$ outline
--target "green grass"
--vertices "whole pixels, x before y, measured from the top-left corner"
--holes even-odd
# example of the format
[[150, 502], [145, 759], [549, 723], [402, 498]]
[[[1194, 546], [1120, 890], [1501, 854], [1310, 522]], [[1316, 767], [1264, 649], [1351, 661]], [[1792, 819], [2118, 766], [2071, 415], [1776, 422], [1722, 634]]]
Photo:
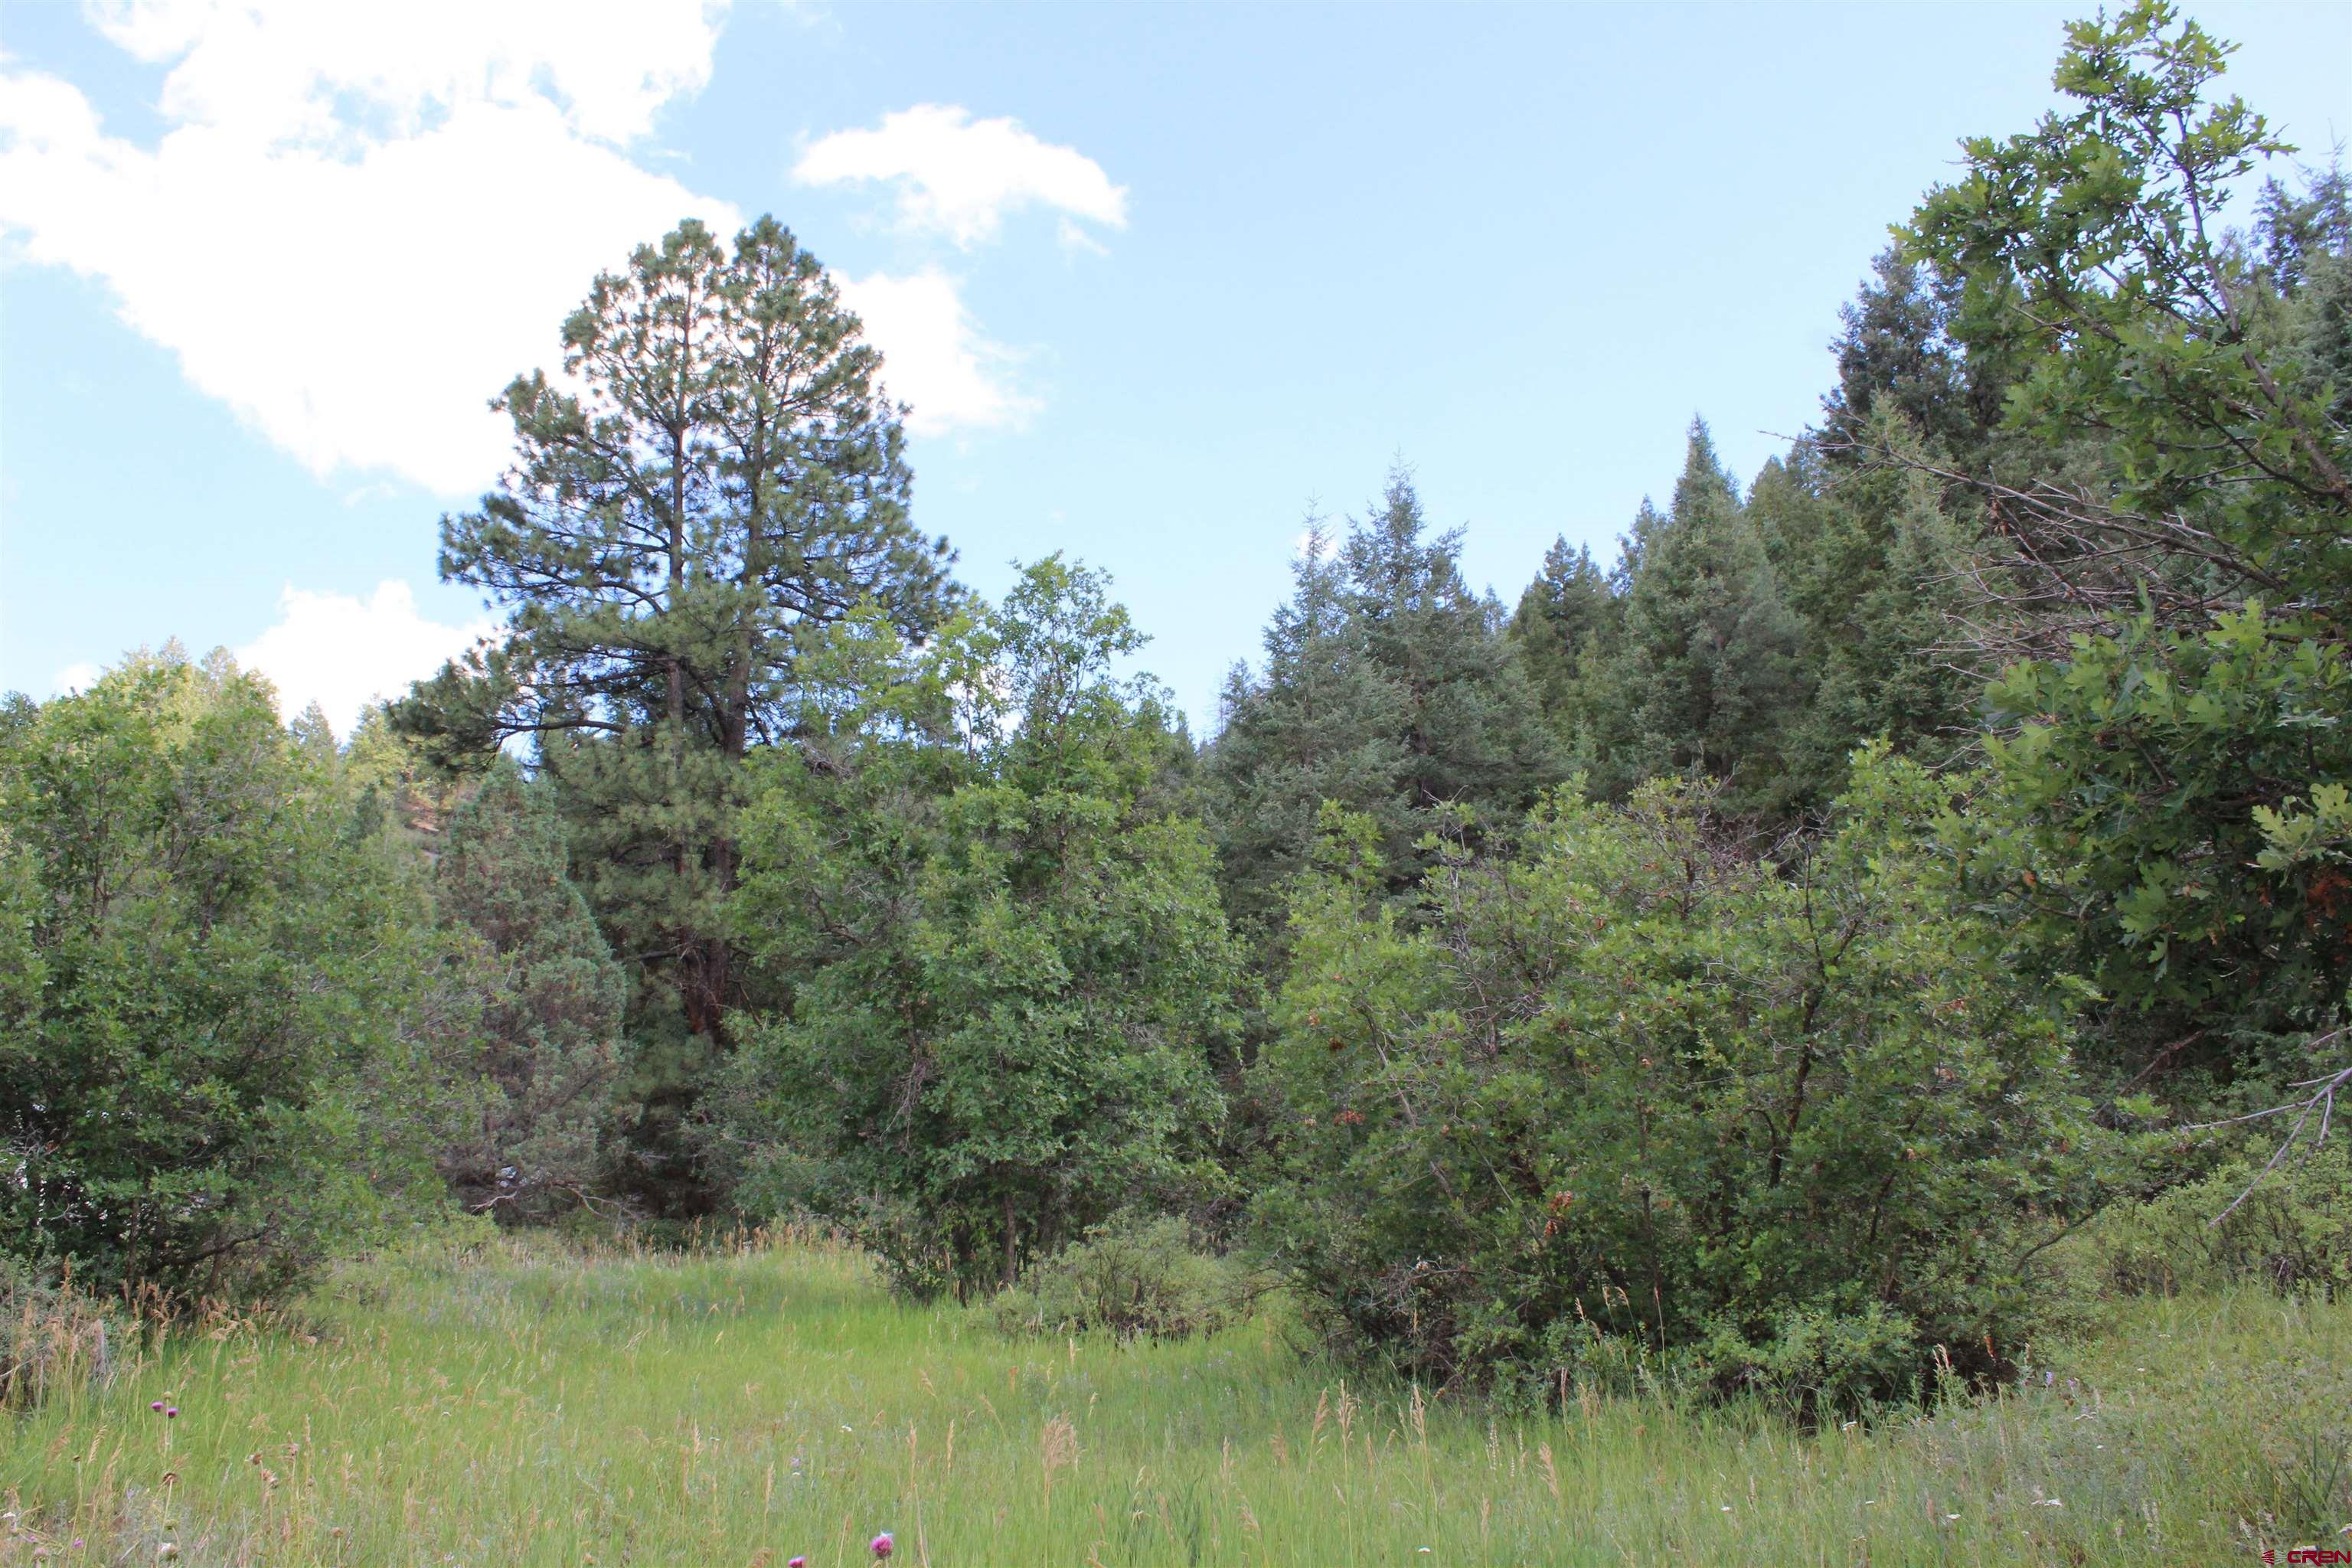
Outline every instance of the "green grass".
[[1498, 1420], [1475, 1405], [1357, 1378], [1291, 1349], [1267, 1321], [1202, 1342], [1151, 1346], [1005, 1341], [977, 1313], [895, 1303], [855, 1256], [807, 1246], [726, 1256], [583, 1258], [502, 1246], [479, 1256], [427, 1253], [351, 1271], [308, 1303], [302, 1331], [226, 1324], [176, 1334], [98, 1390], [56, 1395], [30, 1415], [0, 1415], [0, 1562], [148, 1563], [168, 1541], [181, 1563], [862, 1563], [873, 1531], [895, 1531], [900, 1564], [2221, 1563], [2331, 1534], [2347, 1518], [2337, 1461], [2352, 1418], [2352, 1309], [2260, 1296], [2138, 1304], [2097, 1342], [2060, 1359], [2056, 1388], [1808, 1435], [1757, 1411], [1597, 1399], [1548, 1418]]

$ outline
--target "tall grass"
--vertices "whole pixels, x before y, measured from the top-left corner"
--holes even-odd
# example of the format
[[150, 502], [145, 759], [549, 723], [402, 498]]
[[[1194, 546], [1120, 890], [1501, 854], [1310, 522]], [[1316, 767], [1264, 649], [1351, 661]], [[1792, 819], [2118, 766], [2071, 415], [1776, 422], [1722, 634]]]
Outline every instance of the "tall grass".
[[30, 1414], [0, 1416], [0, 1561], [154, 1562], [165, 1548], [180, 1563], [616, 1563], [853, 1564], [885, 1528], [913, 1564], [2118, 1563], [2254, 1562], [2262, 1546], [2311, 1542], [2346, 1524], [2346, 1427], [2352, 1425], [2352, 1309], [2254, 1295], [2144, 1304], [2098, 1342], [2058, 1359], [2049, 1383], [1979, 1403], [1805, 1434], [1757, 1410], [1591, 1398], [1549, 1417], [1503, 1421], [1472, 1403], [1350, 1375], [1291, 1348], [1272, 1319], [1202, 1342], [1167, 1344], [1004, 1340], [982, 1313], [896, 1303], [856, 1256], [810, 1244], [702, 1257], [581, 1257], [506, 1245], [420, 1254], [348, 1273], [309, 1301], [300, 1326], [216, 1324], [122, 1357], [110, 1385], [71, 1384]]

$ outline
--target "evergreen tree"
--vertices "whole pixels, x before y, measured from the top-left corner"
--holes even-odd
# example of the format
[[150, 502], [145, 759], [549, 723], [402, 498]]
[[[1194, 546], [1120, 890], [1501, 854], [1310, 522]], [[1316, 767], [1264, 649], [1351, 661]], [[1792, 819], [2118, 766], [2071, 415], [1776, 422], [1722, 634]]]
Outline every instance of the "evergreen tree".
[[[1883, 736], [1901, 752], [1936, 764], [1969, 745], [1983, 679], [1955, 645], [1966, 604], [1965, 574], [1975, 543], [1969, 530], [1947, 513], [1941, 487], [1920, 469], [1832, 460], [1809, 439], [1767, 463], [1751, 489], [1748, 506], [1784, 602], [1801, 629], [1800, 664], [1810, 689], [1784, 742], [1785, 795], [1792, 805], [1822, 806], [1843, 789], [1849, 754], [1867, 741]], [[1864, 436], [1878, 449], [1917, 450], [1916, 437], [1884, 406], [1868, 420]]]
[[1226, 727], [1213, 747], [1208, 770], [1230, 904], [1238, 921], [1275, 924], [1286, 882], [1307, 864], [1319, 807], [1331, 800], [1379, 822], [1394, 891], [1408, 891], [1429, 858], [1418, 844], [1436, 820], [1463, 807], [1489, 826], [1511, 823], [1565, 768], [1495, 599], [1474, 593], [1460, 575], [1460, 531], [1432, 535], [1408, 476], [1394, 472], [1380, 502], [1327, 560], [1329, 542], [1318, 525], [1295, 572], [1294, 596], [1269, 626], [1264, 674], [1237, 671], [1226, 689]]
[[1758, 531], [1701, 422], [1693, 421], [1685, 466], [1666, 514], [1645, 506], [1629, 543], [1622, 639], [1592, 686], [1591, 786], [1605, 795], [1619, 795], [1646, 777], [1701, 771], [1732, 781], [1734, 802], [1750, 809], [1785, 810], [1791, 801], [1784, 752], [1789, 726], [1805, 698], [1798, 624], [1783, 604]]
[[[1262, 678], [1238, 665], [1228, 678], [1223, 702], [1225, 722], [1209, 757], [1208, 780], [1230, 914], [1252, 930], [1271, 931], [1280, 921], [1287, 880], [1304, 868], [1318, 805], [1325, 799], [1394, 804], [1407, 755], [1402, 736], [1407, 697], [1397, 682], [1373, 660], [1358, 633], [1346, 572], [1335, 540], [1319, 519], [1310, 519], [1305, 547], [1292, 566], [1293, 597], [1276, 609], [1265, 635], [1266, 666]], [[1400, 826], [1407, 816], [1401, 805], [1391, 814]]]
[[564, 1203], [588, 1202], [618, 1066], [625, 983], [580, 892], [568, 878], [562, 826], [543, 791], [528, 785], [513, 763], [501, 759], [453, 820], [435, 871], [435, 896], [442, 919], [478, 938], [482, 1014], [480, 1058], [471, 1065], [476, 1094], [460, 1135], [443, 1154], [443, 1172], [466, 1206], [509, 1221], [541, 1216]]
[[697, 221], [635, 252], [626, 271], [601, 276], [563, 331], [568, 389], [537, 372], [515, 379], [500, 401], [516, 431], [516, 461], [478, 511], [444, 521], [443, 574], [483, 589], [510, 611], [509, 639], [446, 671], [398, 707], [399, 723], [442, 752], [483, 755], [510, 737], [530, 735], [567, 822], [582, 889], [638, 979], [632, 1082], [645, 1173], [674, 1207], [706, 1204], [678, 1137], [712, 1054], [727, 1043], [729, 1011], [749, 1000], [722, 915], [737, 878], [736, 820], [747, 754], [793, 739], [798, 661], [809, 638], [866, 603], [910, 637], [936, 627], [950, 603], [945, 542], [926, 542], [909, 526], [900, 412], [879, 388], [880, 360], [821, 268], [774, 219], [762, 217], [725, 246]]
[[1822, 445], [1832, 461], [1862, 460], [1875, 449], [1869, 439], [1873, 422], [1892, 416], [1944, 455], [1977, 448], [1999, 422], [2003, 382], [1970, 360], [1949, 335], [1953, 292], [1930, 267], [1893, 246], [1874, 259], [1872, 276], [1841, 313], [1843, 330], [1833, 344], [1838, 387], [1823, 400]]
[[1606, 576], [1592, 559], [1589, 547], [1580, 546], [1571, 553], [1563, 535], [1547, 552], [1540, 572], [1522, 595], [1507, 630], [1544, 711], [1558, 731], [1572, 736], [1580, 718], [1579, 682], [1586, 660], [1604, 653], [1613, 641], [1619, 607]]

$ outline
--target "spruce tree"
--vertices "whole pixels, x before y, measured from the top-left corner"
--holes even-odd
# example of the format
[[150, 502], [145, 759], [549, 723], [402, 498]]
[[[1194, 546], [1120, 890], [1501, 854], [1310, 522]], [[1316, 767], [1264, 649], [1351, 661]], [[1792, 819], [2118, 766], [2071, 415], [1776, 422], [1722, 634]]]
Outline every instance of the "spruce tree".
[[1391, 890], [1407, 891], [1430, 862], [1419, 841], [1448, 809], [1464, 806], [1486, 826], [1508, 824], [1565, 770], [1562, 756], [1505, 629], [1501, 605], [1470, 589], [1459, 573], [1460, 532], [1431, 535], [1409, 477], [1394, 473], [1379, 505], [1337, 547], [1317, 521], [1294, 572], [1294, 595], [1268, 626], [1264, 672], [1236, 669], [1225, 690], [1225, 727], [1209, 751], [1207, 782], [1230, 908], [1240, 923], [1258, 925], [1274, 943], [1288, 884], [1308, 864], [1322, 805], [1333, 801], [1376, 821]]
[[435, 900], [443, 920], [476, 937], [483, 1002], [480, 1058], [474, 1067], [474, 1097], [459, 1135], [443, 1154], [443, 1172], [466, 1206], [509, 1221], [538, 1217], [567, 1204], [588, 1201], [617, 1071], [625, 983], [583, 897], [568, 877], [562, 829], [544, 790], [528, 785], [517, 766], [502, 759], [453, 819], [435, 870]]
[[[1982, 685], [1954, 645], [1966, 605], [1965, 571], [1974, 542], [1971, 528], [1950, 514], [1939, 487], [1919, 470], [1832, 461], [1808, 439], [1767, 464], [1752, 488], [1748, 505], [1784, 601], [1802, 629], [1801, 665], [1811, 679], [1803, 711], [1791, 724], [1781, 753], [1788, 771], [1785, 794], [1791, 805], [1820, 806], [1843, 789], [1849, 754], [1867, 741], [1883, 736], [1901, 753], [1940, 764], [1968, 744]], [[1884, 449], [1918, 451], [1919, 440], [1892, 408], [1881, 406], [1864, 428], [1868, 441]]]
[[1582, 677], [1590, 662], [1603, 658], [1613, 646], [1622, 610], [1608, 578], [1593, 560], [1589, 546], [1570, 551], [1563, 535], [1548, 552], [1538, 575], [1524, 591], [1507, 629], [1544, 712], [1557, 732], [1572, 744], [1582, 725]]
[[1747, 808], [1778, 812], [1789, 804], [1782, 750], [1788, 726], [1804, 700], [1805, 684], [1798, 658], [1800, 628], [1782, 602], [1761, 540], [1702, 422], [1695, 420], [1670, 509], [1663, 516], [1646, 505], [1629, 542], [1622, 640], [1592, 687], [1591, 785], [1605, 795], [1620, 795], [1646, 777], [1699, 772], [1731, 780], [1734, 802]]

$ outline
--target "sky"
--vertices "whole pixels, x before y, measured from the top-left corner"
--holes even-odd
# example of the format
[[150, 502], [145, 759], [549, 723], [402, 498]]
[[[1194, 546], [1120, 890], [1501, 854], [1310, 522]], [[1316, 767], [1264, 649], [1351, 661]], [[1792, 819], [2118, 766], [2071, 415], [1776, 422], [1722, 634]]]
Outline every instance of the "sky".
[[[1952, 174], [1961, 136], [2023, 131], [2052, 101], [2048, 76], [2074, 6], [704, 5], [698, 0], [108, 5], [0, 2], [0, 689], [69, 690], [139, 646], [226, 647], [275, 679], [289, 714], [318, 700], [338, 728], [497, 625], [498, 611], [436, 575], [439, 518], [473, 506], [509, 449], [488, 400], [517, 372], [557, 363], [560, 324], [594, 277], [690, 215], [726, 228], [772, 211], [836, 274], [908, 404], [917, 523], [958, 546], [961, 578], [993, 595], [1021, 562], [1061, 550], [1107, 570], [1151, 644], [1142, 658], [1204, 731], [1227, 668], [1255, 654], [1309, 515], [1360, 514], [1402, 462], [1437, 525], [1465, 528], [1467, 575], [1512, 601], [1557, 536], [1612, 556], [1643, 496], [1670, 489], [1695, 415], [1744, 479], [1816, 416], [1841, 307], [1924, 190]], [[2243, 44], [2227, 82], [2311, 153], [2352, 135], [2352, 5], [2197, 6], [2209, 28]]]

